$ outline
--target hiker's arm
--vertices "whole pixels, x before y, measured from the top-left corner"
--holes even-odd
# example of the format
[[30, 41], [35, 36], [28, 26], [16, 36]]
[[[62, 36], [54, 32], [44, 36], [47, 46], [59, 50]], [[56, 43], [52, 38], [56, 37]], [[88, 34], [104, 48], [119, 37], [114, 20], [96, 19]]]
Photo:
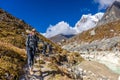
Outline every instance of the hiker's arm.
[[38, 49], [38, 43], [39, 45], [40, 41], [39, 37], [36, 37], [37, 41], [36, 39], [37, 43], [36, 46]]
[[26, 47], [29, 47], [29, 36], [27, 36], [26, 43]]

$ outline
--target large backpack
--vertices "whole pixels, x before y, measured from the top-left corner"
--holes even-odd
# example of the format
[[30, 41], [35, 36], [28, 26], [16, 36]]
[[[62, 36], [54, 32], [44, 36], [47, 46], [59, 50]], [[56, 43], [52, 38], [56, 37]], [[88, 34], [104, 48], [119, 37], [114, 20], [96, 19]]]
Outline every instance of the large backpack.
[[36, 35], [32, 36], [31, 33], [28, 37], [29, 41], [29, 45], [32, 46], [33, 46], [37, 47], [38, 39], [38, 37]]

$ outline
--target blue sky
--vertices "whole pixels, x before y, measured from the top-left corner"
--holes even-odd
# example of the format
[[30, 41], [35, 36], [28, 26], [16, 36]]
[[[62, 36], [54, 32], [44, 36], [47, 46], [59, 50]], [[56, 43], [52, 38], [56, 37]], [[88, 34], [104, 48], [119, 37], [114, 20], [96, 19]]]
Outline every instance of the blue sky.
[[37, 29], [37, 31], [42, 32], [40, 33], [44, 33], [51, 23], [51, 25], [54, 25], [61, 21], [64, 21], [70, 24], [70, 26], [74, 26], [76, 22], [80, 19], [83, 14], [90, 14], [88, 13], [94, 14], [100, 11], [104, 12], [105, 9], [99, 9], [99, 2], [95, 2], [95, 0], [0, 0], [0, 8], [1, 8], [13, 15], [21, 19], [22, 19], [29, 24]]

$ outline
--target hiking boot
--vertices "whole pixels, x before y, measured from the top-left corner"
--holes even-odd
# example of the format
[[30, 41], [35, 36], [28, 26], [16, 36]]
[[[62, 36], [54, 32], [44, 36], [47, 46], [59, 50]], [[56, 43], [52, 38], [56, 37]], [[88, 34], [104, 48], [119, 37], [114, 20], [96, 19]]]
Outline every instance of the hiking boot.
[[32, 74], [34, 73], [32, 68], [29, 68], [30, 75], [34, 75]]
[[33, 75], [34, 73], [31, 69], [30, 71], [30, 75]]

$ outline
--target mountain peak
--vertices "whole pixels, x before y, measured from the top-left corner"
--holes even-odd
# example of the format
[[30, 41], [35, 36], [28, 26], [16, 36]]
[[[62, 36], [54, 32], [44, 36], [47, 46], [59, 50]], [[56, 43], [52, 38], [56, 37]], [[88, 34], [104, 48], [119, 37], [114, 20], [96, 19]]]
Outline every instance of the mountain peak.
[[120, 8], [120, 1], [114, 1], [114, 2], [112, 6], [114, 5], [115, 6]]
[[101, 25], [111, 22], [116, 21], [120, 19], [120, 14], [119, 16], [120, 12], [120, 1], [117, 1], [113, 2], [113, 4], [109, 7], [108, 7], [106, 12], [103, 16], [101, 20], [99, 21], [97, 25]]
[[87, 30], [92, 28], [96, 26], [97, 22], [101, 19], [104, 13], [98, 12], [100, 13], [96, 13], [95, 15], [90, 14], [86, 15], [83, 15], [80, 20], [76, 23], [75, 28], [78, 34], [79, 33], [80, 33]]

